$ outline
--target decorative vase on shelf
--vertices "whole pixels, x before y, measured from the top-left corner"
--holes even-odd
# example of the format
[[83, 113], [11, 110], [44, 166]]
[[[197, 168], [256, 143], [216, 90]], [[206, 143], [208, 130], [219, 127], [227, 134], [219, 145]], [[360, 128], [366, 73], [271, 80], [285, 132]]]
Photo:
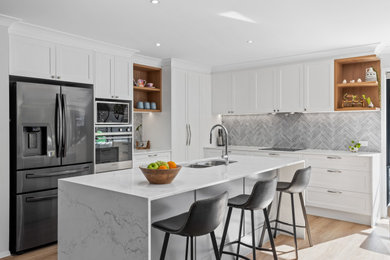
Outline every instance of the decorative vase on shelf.
[[366, 82], [373, 81], [377, 81], [377, 75], [373, 68], [374, 67], [368, 67], [370, 68], [366, 68], [366, 73], [365, 80]]
[[374, 105], [371, 101], [369, 105], [368, 103], [368, 107], [370, 108], [374, 108]]

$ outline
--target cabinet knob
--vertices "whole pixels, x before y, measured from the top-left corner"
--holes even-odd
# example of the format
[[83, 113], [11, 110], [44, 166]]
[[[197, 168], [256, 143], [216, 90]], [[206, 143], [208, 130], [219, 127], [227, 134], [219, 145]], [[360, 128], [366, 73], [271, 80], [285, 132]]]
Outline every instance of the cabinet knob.
[[50, 77], [53, 79], [55, 79], [55, 76], [53, 75]]
[[304, 108], [304, 111], [307, 111], [307, 108]]
[[276, 112], [275, 108], [273, 111], [274, 112]]
[[57, 79], [60, 79], [62, 77], [58, 76], [57, 75]]
[[279, 109], [277, 109], [277, 112], [279, 112]]

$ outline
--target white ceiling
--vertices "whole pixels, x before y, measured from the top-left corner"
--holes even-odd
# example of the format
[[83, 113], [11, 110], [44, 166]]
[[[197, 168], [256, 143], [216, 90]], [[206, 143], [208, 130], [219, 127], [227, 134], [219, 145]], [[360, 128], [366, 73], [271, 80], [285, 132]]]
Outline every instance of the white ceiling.
[[[145, 55], [162, 58], [173, 57], [209, 65], [216, 66], [280, 57], [381, 42], [390, 40], [390, 0], [268, 0], [161, 0], [160, 4], [154, 5], [148, 0], [0, 0], [0, 13], [19, 18], [26, 22], [139, 50]], [[254, 23], [245, 22], [223, 17], [217, 14], [231, 11], [235, 11], [256, 22]], [[162, 47], [156, 47], [155, 42], [160, 42]], [[246, 43], [247, 40], [254, 40], [253, 44]]]

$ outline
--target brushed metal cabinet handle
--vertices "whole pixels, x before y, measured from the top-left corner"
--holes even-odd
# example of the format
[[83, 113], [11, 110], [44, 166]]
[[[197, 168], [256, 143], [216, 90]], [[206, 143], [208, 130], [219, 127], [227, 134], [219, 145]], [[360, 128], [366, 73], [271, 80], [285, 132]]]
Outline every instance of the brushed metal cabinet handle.
[[340, 170], [334, 170], [328, 169], [327, 172], [332, 173], [342, 173], [342, 171]]
[[342, 194], [342, 192], [341, 191], [327, 190], [328, 193], [337, 194]]
[[327, 156], [327, 159], [343, 159], [341, 157], [337, 156]]
[[281, 154], [275, 153], [268, 153], [268, 155], [273, 156], [279, 156]]

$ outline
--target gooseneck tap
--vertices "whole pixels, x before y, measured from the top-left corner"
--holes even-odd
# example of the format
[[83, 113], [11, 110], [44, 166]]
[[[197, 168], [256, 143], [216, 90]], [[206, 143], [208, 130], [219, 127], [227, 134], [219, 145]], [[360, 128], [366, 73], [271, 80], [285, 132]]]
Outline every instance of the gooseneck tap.
[[222, 129], [224, 132], [225, 137], [224, 142], [225, 140], [225, 146], [224, 153], [222, 153], [222, 159], [226, 160], [225, 161], [226, 166], [227, 165], [229, 164], [228, 151], [228, 142], [229, 138], [228, 135], [228, 131], [225, 126], [224, 126], [221, 124], [217, 124], [213, 126], [210, 131], [210, 144], [212, 144], [212, 133], [215, 128], [218, 127], [222, 128]]

